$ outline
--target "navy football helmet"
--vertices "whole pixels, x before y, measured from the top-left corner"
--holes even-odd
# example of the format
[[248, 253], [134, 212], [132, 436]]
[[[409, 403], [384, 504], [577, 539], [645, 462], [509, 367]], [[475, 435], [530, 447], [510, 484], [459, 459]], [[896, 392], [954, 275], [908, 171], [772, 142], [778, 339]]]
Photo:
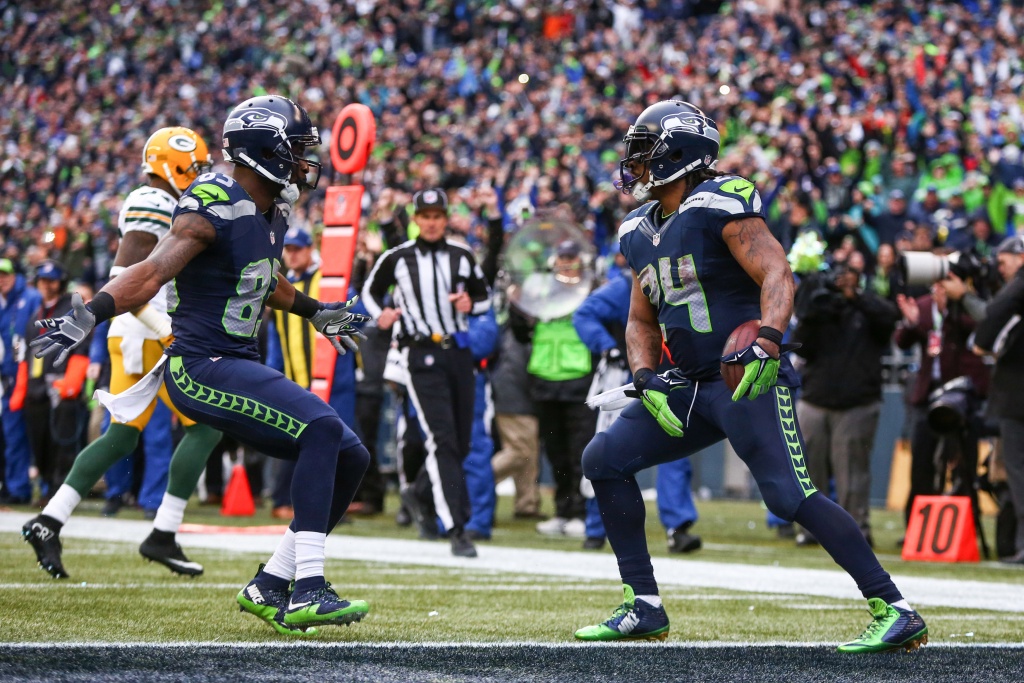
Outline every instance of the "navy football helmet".
[[306, 148], [319, 146], [321, 141], [317, 128], [313, 126], [306, 110], [286, 97], [268, 95], [249, 99], [233, 108], [224, 124], [222, 144], [224, 158], [228, 161], [251, 168], [262, 176], [285, 187], [291, 184], [293, 171], [304, 160], [310, 169], [298, 185], [312, 190], [317, 186], [321, 172], [321, 163], [305, 157]]
[[[679, 100], [666, 100], [655, 103], [642, 112], [623, 138], [626, 148], [625, 158], [620, 161], [621, 190], [642, 202], [649, 200], [651, 188], [667, 184], [703, 168], [712, 168], [717, 160], [720, 146], [720, 136], [716, 123], [695, 105]], [[648, 181], [642, 185], [637, 185], [647, 168], [650, 172]], [[633, 167], [636, 173], [630, 172], [629, 167]]]

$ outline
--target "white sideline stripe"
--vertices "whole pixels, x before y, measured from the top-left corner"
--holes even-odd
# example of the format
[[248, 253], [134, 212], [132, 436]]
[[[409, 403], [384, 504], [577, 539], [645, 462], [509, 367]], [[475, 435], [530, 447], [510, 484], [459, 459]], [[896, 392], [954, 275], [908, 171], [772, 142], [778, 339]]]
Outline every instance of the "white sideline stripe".
[[[378, 643], [338, 642], [315, 642], [304, 640], [300, 642], [234, 642], [210, 641], [101, 643], [95, 642], [30, 642], [0, 643], [0, 650], [38, 648], [57, 649], [87, 648], [121, 650], [144, 649], [171, 650], [200, 647], [230, 650], [279, 649], [328, 650], [371, 649], [392, 651], [410, 649], [430, 650], [471, 649], [484, 650], [498, 648], [504, 651], [515, 647], [545, 649], [584, 649], [616, 647], [623, 648], [674, 649], [699, 649], [722, 648], [736, 649], [799, 648], [834, 648], [839, 642], [822, 641], [818, 642], [766, 641], [760, 642], [708, 641], [677, 641], [653, 643], [639, 642], [609, 642], [598, 644], [583, 642], [568, 642], [562, 643], [521, 641], [467, 642], [453, 641], [437, 643], [401, 642]], [[926, 649], [1024, 649], [1024, 643], [1015, 642], [997, 643], [929, 643]]]
[[[326, 557], [333, 559], [441, 567], [459, 570], [476, 570], [523, 574], [525, 570], [532, 574], [617, 583], [618, 571], [614, 555], [492, 546], [478, 547], [479, 557], [473, 559], [452, 557], [448, 544], [424, 541], [331, 535], [326, 539]], [[654, 558], [653, 563], [659, 584], [666, 589], [673, 586], [712, 588], [762, 594], [798, 594], [850, 600], [860, 604], [863, 599], [850, 577], [843, 571], [718, 562], [689, 559]], [[929, 605], [1024, 613], [1024, 592], [1019, 583], [895, 576], [894, 580], [910, 604], [916, 607]], [[72, 517], [62, 530], [61, 537], [141, 543], [151, 531], [151, 522], [96, 518]], [[265, 554], [269, 556], [277, 547], [280, 535], [237, 534], [178, 534], [178, 541], [183, 547]], [[0, 512], [0, 532], [20, 533], [21, 527], [32, 516], [24, 513]], [[1008, 568], [1007, 579], [1019, 581], [1018, 568]], [[970, 567], [964, 567], [963, 575], [968, 574]]]

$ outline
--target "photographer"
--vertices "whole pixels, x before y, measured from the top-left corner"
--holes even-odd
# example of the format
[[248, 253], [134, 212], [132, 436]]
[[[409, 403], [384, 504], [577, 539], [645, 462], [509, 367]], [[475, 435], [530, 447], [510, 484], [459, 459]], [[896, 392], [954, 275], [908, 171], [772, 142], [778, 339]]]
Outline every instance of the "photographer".
[[[951, 272], [948, 277], [933, 283], [930, 294], [914, 299], [899, 294], [896, 299], [903, 317], [897, 328], [895, 340], [900, 349], [909, 349], [919, 345], [921, 350], [921, 364], [907, 399], [910, 417], [911, 480], [909, 493], [905, 508], [905, 521], [908, 523], [916, 495], [939, 495], [945, 487], [946, 463], [957, 462], [953, 489], [959, 495], [972, 495], [978, 454], [977, 450], [978, 432], [975, 420], [968, 420], [962, 438], [944, 438], [929, 425], [928, 416], [931, 393], [953, 378], [965, 376], [973, 381], [976, 398], [983, 399], [988, 393], [989, 371], [980, 358], [972, 353], [967, 342], [976, 325], [968, 303], [976, 299], [963, 280]], [[937, 450], [941, 447], [942, 451], [937, 459]]]
[[1024, 403], [1020, 399], [1020, 388], [1024, 383], [1024, 338], [1019, 321], [1024, 312], [1024, 239], [1015, 235], [1003, 241], [997, 251], [997, 265], [1000, 276], [1006, 284], [987, 306], [985, 319], [978, 323], [975, 339], [975, 354], [994, 354], [997, 358], [991, 386], [988, 416], [998, 419], [1005, 467], [1017, 521], [1015, 554], [1003, 559], [1008, 563], [1024, 565]]
[[[807, 469], [813, 483], [819, 490], [828, 491], [830, 477], [834, 479], [839, 504], [853, 516], [869, 544], [873, 543], [869, 522], [870, 455], [879, 419], [882, 393], [882, 359], [899, 316], [896, 304], [860, 287], [860, 271], [842, 262], [825, 273], [806, 277], [798, 288], [795, 301], [798, 323], [793, 340], [804, 345], [796, 352], [806, 361], [801, 370], [802, 388], [796, 414], [804, 435]], [[809, 545], [816, 541], [804, 530], [797, 535], [797, 545]]]

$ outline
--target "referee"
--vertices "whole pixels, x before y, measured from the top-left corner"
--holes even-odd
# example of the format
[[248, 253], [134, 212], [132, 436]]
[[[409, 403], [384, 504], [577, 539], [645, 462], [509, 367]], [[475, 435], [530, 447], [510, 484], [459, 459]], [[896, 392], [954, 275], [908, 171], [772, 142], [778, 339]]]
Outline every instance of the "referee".
[[[409, 376], [406, 388], [425, 436], [426, 456], [413, 485], [417, 491], [429, 489], [437, 514], [448, 534], [454, 556], [475, 557], [477, 552], [463, 530], [470, 516], [470, 505], [462, 463], [469, 453], [474, 409], [474, 361], [469, 347], [467, 315], [481, 315], [490, 308], [490, 291], [471, 251], [462, 244], [444, 239], [448, 221], [448, 198], [441, 189], [428, 189], [413, 195], [414, 219], [420, 230], [419, 236], [385, 252], [377, 261], [362, 289], [362, 301], [381, 329], [392, 329]], [[384, 307], [385, 296], [393, 286], [394, 307]]]

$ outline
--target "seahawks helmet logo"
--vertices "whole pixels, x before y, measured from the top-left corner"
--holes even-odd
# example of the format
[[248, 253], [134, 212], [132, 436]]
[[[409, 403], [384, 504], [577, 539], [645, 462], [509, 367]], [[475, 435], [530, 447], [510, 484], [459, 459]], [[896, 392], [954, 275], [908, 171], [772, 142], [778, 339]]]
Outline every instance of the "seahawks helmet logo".
[[684, 114], [682, 115], [674, 114], [661, 120], [661, 124], [662, 130], [667, 132], [677, 130], [700, 135], [704, 135], [705, 131], [705, 118], [692, 114]]
[[263, 108], [250, 108], [240, 112], [225, 122], [224, 132], [254, 128], [267, 128], [284, 131], [288, 123], [283, 116]]

